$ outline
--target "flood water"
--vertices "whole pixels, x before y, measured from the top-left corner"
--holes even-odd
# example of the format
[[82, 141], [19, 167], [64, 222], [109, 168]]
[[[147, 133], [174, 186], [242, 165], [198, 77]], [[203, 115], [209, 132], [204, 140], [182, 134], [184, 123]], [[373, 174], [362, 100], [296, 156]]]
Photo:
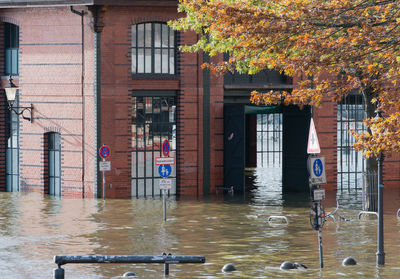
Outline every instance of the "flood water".
[[[386, 263], [384, 267], [376, 268], [376, 232], [377, 222], [375, 216], [367, 216], [358, 221], [357, 215], [360, 210], [357, 206], [346, 205], [339, 209], [339, 213], [351, 221], [327, 221], [322, 231], [324, 262], [323, 271], [319, 267], [317, 232], [311, 229], [309, 222], [309, 203], [301, 196], [285, 199], [276, 184], [255, 186], [245, 199], [240, 199], [220, 196], [212, 200], [168, 200], [167, 222], [163, 222], [162, 200], [128, 200], [56, 199], [32, 193], [0, 193], [0, 278], [52, 278], [52, 273], [56, 266], [53, 260], [54, 255], [160, 255], [165, 252], [175, 255], [197, 255], [206, 257], [206, 264], [194, 264], [170, 265], [170, 278], [394, 278], [400, 278], [400, 218], [396, 217], [396, 211], [385, 211], [385, 243]], [[127, 271], [133, 271], [141, 278], [164, 278], [162, 264], [141, 264], [129, 265], [107, 264], [63, 265], [66, 278], [118, 278]], [[285, 260], [299, 262], [310, 267], [306, 270], [282, 271], [278, 267]], [[346, 256], [353, 256], [359, 265], [344, 267], [340, 264]], [[282, 222], [267, 222], [270, 215], [288, 216], [289, 224]], [[220, 269], [228, 263], [234, 264], [239, 271], [224, 274]], [[335, 208], [326, 206], [327, 213]]]

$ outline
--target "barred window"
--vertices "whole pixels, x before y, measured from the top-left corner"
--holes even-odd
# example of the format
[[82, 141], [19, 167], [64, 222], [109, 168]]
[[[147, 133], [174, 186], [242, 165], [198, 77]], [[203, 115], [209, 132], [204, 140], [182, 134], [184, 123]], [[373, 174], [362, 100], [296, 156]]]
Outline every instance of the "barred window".
[[172, 75], [176, 72], [175, 68], [176, 52], [176, 40], [175, 31], [170, 28], [166, 23], [140, 23], [132, 26], [132, 74], [167, 74]]

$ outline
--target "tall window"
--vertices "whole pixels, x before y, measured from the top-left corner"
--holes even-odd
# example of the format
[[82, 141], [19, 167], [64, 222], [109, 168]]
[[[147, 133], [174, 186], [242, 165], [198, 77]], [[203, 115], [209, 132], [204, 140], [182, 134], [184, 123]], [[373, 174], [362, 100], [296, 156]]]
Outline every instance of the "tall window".
[[366, 130], [362, 120], [365, 119], [365, 113], [363, 108], [362, 95], [350, 95], [339, 104], [338, 103], [337, 128], [337, 165], [338, 173], [337, 182], [339, 191], [347, 190], [348, 192], [357, 193], [357, 191], [362, 189], [363, 173], [365, 170], [365, 161], [362, 156], [362, 152], [355, 151], [351, 146], [354, 142], [354, 139], [348, 131], [353, 130], [360, 132]]
[[47, 134], [48, 152], [48, 178], [49, 194], [53, 196], [61, 196], [61, 138], [59, 133], [52, 132]]
[[143, 23], [132, 26], [132, 74], [168, 74], [172, 75], [175, 74], [176, 40], [175, 31], [170, 28], [166, 23]]
[[[169, 157], [176, 157], [176, 135], [175, 114], [176, 106], [174, 97], [138, 97], [133, 97], [132, 126], [132, 196], [137, 197], [149, 197], [160, 196], [159, 181], [161, 177], [159, 173], [159, 166], [154, 163], [156, 157], [161, 157], [162, 145], [165, 140], [169, 140], [170, 144], [170, 152]], [[171, 174], [168, 178], [172, 180], [172, 187], [170, 194], [176, 194], [175, 169], [175, 165], [172, 165]]]
[[[9, 113], [9, 124], [8, 122], [9, 131], [7, 143], [6, 156], [6, 190], [9, 192], [15, 192], [19, 191], [19, 122], [18, 115], [11, 110]], [[15, 106], [18, 106], [18, 99], [15, 100]]]
[[18, 75], [19, 71], [18, 63], [19, 47], [19, 27], [16, 25], [8, 23], [4, 23], [4, 32], [5, 54], [5, 66], [4, 73], [7, 75]]

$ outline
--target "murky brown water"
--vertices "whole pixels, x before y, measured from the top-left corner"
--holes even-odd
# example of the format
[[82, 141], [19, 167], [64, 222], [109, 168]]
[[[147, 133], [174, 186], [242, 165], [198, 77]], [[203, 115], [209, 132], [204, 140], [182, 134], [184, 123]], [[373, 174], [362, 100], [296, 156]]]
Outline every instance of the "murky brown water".
[[[280, 192], [253, 193], [251, 202], [195, 201], [168, 201], [168, 221], [163, 223], [162, 200], [96, 200], [52, 199], [38, 194], [10, 193], [0, 193], [0, 278], [52, 278], [52, 272], [56, 266], [53, 261], [53, 255], [86, 255], [90, 254], [119, 255], [161, 255], [164, 251], [177, 255], [200, 255], [206, 257], [206, 264], [170, 265], [170, 278], [400, 278], [400, 218], [395, 217], [395, 212], [385, 212], [385, 240], [386, 266], [376, 268], [376, 217], [372, 216], [357, 220], [358, 209], [349, 207], [338, 210], [342, 215], [352, 220], [347, 222], [333, 222], [330, 218], [323, 228], [324, 260], [325, 268], [320, 271], [317, 237], [317, 232], [312, 230], [308, 221], [309, 205], [303, 202], [282, 202]], [[66, 278], [117, 278], [127, 271], [133, 271], [141, 278], [164, 278], [163, 265], [153, 264], [121, 265], [76, 265], [68, 264], [64, 266]], [[297, 270], [290, 272], [280, 271], [279, 266], [284, 260], [297, 261], [310, 267], [305, 271]], [[269, 215], [284, 215], [289, 218], [290, 224], [268, 224]], [[340, 264], [344, 258], [351, 255], [359, 262], [355, 267], [344, 267]], [[236, 273], [225, 274], [220, 271], [225, 263], [234, 263], [238, 269]], [[330, 211], [334, 208], [325, 208]]]

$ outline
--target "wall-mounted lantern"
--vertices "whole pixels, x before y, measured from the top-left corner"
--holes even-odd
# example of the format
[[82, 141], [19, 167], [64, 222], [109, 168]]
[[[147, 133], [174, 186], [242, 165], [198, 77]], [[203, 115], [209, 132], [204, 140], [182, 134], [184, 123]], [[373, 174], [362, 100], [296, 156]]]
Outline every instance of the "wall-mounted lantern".
[[[23, 119], [27, 120], [31, 122], [32, 122], [32, 112], [33, 108], [32, 104], [28, 107], [14, 107], [13, 105], [16, 98], [19, 87], [18, 87], [11, 81], [13, 80], [11, 76], [10, 75], [9, 82], [5, 87], [6, 96], [8, 103], [8, 108], [9, 110], [14, 112], [18, 115], [21, 115]], [[30, 115], [29, 117], [24, 115], [25, 110]]]

